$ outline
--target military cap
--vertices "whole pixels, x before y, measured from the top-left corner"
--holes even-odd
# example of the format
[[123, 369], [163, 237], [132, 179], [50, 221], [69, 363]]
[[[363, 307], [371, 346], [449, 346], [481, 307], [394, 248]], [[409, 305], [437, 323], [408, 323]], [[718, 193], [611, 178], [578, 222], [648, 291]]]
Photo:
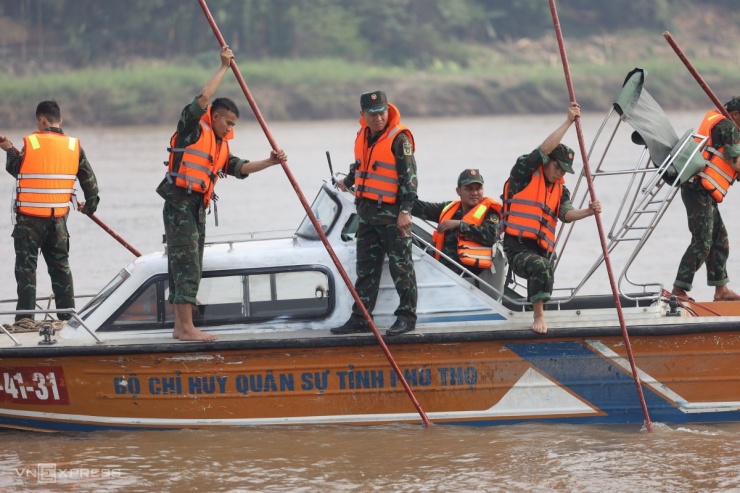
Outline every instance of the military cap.
[[574, 173], [572, 165], [574, 157], [574, 151], [569, 147], [563, 144], [559, 144], [549, 155], [549, 158], [558, 162], [558, 163], [563, 170], [569, 173]]
[[387, 110], [388, 104], [386, 95], [384, 91], [374, 91], [362, 94], [360, 99], [361, 109], [369, 113], [379, 113]]
[[482, 185], [484, 184], [484, 179], [480, 174], [479, 170], [475, 169], [466, 169], [459, 175], [458, 180], [458, 187], [472, 184], [473, 183], [478, 183]]

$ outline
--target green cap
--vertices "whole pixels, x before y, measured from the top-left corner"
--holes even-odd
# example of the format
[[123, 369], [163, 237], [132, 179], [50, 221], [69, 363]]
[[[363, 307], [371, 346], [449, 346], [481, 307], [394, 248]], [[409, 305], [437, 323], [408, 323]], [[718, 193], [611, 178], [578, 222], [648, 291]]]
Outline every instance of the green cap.
[[369, 113], [379, 113], [387, 110], [388, 106], [387, 98], [385, 92], [377, 90], [379, 91], [369, 92], [362, 94], [360, 99], [361, 109]]
[[458, 187], [475, 183], [484, 184], [484, 179], [480, 174], [479, 170], [475, 169], [466, 169], [459, 175], [458, 182]]
[[568, 173], [574, 173], [572, 165], [574, 156], [574, 151], [570, 148], [563, 144], [559, 144], [549, 155], [550, 159], [557, 161], [561, 168]]
[[728, 112], [735, 111], [740, 111], [740, 96], [734, 96], [731, 100], [726, 103], [725, 104], [725, 108], [726, 108]]

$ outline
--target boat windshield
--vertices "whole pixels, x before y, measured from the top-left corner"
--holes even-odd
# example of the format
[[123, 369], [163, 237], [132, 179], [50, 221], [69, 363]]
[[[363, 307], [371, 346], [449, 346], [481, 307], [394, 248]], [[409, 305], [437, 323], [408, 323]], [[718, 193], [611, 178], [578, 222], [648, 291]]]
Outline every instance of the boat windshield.
[[[339, 216], [341, 206], [336, 196], [332, 194], [328, 193], [326, 189], [322, 187], [312, 205], [312, 212], [320, 224], [322, 229], [325, 234], [329, 234], [336, 221]], [[296, 232], [296, 235], [303, 238], [314, 240], [318, 240], [319, 236], [310, 219], [307, 215], [303, 220]]]
[[[130, 273], [124, 268], [94, 297], [80, 310], [79, 314], [80, 318], [85, 319], [117, 289], [124, 281], [130, 277]], [[69, 324], [77, 323], [73, 320]]]

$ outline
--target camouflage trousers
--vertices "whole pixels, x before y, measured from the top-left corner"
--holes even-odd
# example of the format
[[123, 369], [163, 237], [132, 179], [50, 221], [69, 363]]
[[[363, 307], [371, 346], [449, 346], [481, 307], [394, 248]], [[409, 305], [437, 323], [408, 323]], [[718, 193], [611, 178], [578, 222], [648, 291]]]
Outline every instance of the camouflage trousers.
[[527, 297], [530, 302], [547, 301], [551, 296], [554, 283], [554, 275], [551, 264], [550, 259], [544, 256], [544, 251], [536, 245], [534, 241], [525, 239], [521, 242], [515, 237], [505, 234], [504, 243], [504, 248], [511, 268], [515, 275], [527, 280]]
[[691, 290], [694, 276], [701, 266], [706, 263], [707, 281], [708, 286], [723, 286], [729, 282], [726, 266], [729, 254], [729, 245], [728, 234], [719, 211], [717, 202], [710, 194], [702, 189], [698, 191], [696, 183], [686, 183], [681, 188], [681, 197], [687, 211], [688, 227], [692, 236], [690, 244], [682, 257], [674, 284], [687, 290]]
[[[395, 223], [384, 225], [372, 225], [360, 223], [357, 234], [357, 259], [356, 263], [357, 277], [355, 288], [362, 302], [369, 313], [373, 312], [377, 299], [384, 260], [388, 255], [390, 273], [400, 299], [398, 307], [394, 313], [397, 318], [416, 322], [417, 290], [415, 273], [412, 256], [412, 245], [410, 235], [404, 238]], [[362, 317], [360, 309], [355, 302], [352, 307], [353, 317]]]
[[168, 256], [168, 275], [169, 287], [168, 302], [173, 303], [185, 303], [196, 304], [196, 298], [202, 274], [202, 265], [205, 240], [205, 212], [202, 206], [197, 214], [190, 210], [181, 210], [166, 202], [163, 209], [163, 218]]
[[[15, 263], [15, 276], [17, 284], [17, 310], [32, 310], [36, 308], [36, 274], [39, 249], [46, 263], [55, 300], [55, 304], [58, 309], [75, 307], [73, 281], [69, 263], [69, 236], [66, 224], [67, 216], [55, 218], [41, 218], [16, 213], [16, 223], [12, 235], [16, 254]], [[68, 320], [72, 316], [68, 314], [58, 314], [59, 320]], [[17, 321], [23, 318], [35, 318], [31, 315], [16, 315], [15, 320]]]

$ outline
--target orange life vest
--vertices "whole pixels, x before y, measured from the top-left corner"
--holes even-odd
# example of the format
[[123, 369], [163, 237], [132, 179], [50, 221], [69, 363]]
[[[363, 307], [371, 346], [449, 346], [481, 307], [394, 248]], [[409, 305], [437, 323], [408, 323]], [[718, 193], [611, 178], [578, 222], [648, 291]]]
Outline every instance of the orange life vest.
[[[205, 208], [209, 205], [212, 197], [216, 181], [221, 177], [225, 177], [225, 170], [230, 154], [228, 140], [233, 139], [233, 129], [230, 129], [225, 138], [219, 142], [216, 137], [211, 124], [211, 105], [209, 105], [199, 123], [201, 131], [199, 139], [194, 143], [183, 148], [176, 148], [177, 132], [172, 136], [170, 144], [167, 178], [177, 186], [187, 189], [188, 193], [197, 192], [203, 194], [203, 201]], [[178, 171], [174, 171], [174, 158], [177, 153], [182, 153], [182, 158]]]
[[543, 167], [541, 165], [533, 174], [530, 183], [521, 191], [509, 199], [509, 191], [510, 179], [505, 183], [502, 221], [505, 226], [504, 233], [521, 238], [525, 238], [537, 240], [537, 244], [549, 253], [554, 250], [556, 226], [564, 184], [564, 178], [560, 178], [556, 183], [546, 184]]
[[[459, 233], [457, 236], [457, 253], [460, 261], [463, 265], [485, 269], [491, 267], [493, 263], [493, 247], [480, 244], [464, 238]], [[479, 226], [483, 223], [489, 209], [492, 209], [499, 213], [501, 212], [502, 204], [491, 198], [485, 197], [482, 201], [463, 215], [461, 221], [472, 225]], [[440, 214], [439, 223], [451, 219], [461, 206], [461, 201], [457, 200], [447, 205]], [[444, 244], [445, 234], [435, 230], [432, 238], [436, 249], [442, 251]], [[435, 258], [440, 261], [440, 254], [435, 252]]]
[[726, 155], [724, 147], [716, 148], [713, 145], [711, 134], [713, 128], [726, 117], [716, 110], [711, 110], [705, 116], [697, 131], [698, 134], [704, 136], [710, 136], [703, 152], [703, 156], [707, 163], [705, 167], [698, 174], [701, 185], [710, 192], [712, 196], [718, 203], [722, 201], [728, 190], [739, 174], [732, 168]]
[[405, 132], [414, 147], [413, 137], [409, 129], [400, 123], [400, 112], [394, 105], [388, 104], [388, 123], [384, 132], [371, 147], [367, 145], [368, 129], [365, 119], [360, 119], [361, 128], [357, 135], [354, 150], [355, 160], [357, 164], [355, 175], [355, 197], [373, 200], [382, 203], [395, 204], [399, 187], [398, 173], [396, 167], [396, 159], [392, 149], [393, 139], [401, 132]]
[[40, 217], [61, 217], [68, 213], [74, 185], [79, 166], [80, 154], [80, 147], [78, 139], [54, 132], [36, 132], [24, 138], [24, 154], [17, 179], [16, 210], [22, 214]]

